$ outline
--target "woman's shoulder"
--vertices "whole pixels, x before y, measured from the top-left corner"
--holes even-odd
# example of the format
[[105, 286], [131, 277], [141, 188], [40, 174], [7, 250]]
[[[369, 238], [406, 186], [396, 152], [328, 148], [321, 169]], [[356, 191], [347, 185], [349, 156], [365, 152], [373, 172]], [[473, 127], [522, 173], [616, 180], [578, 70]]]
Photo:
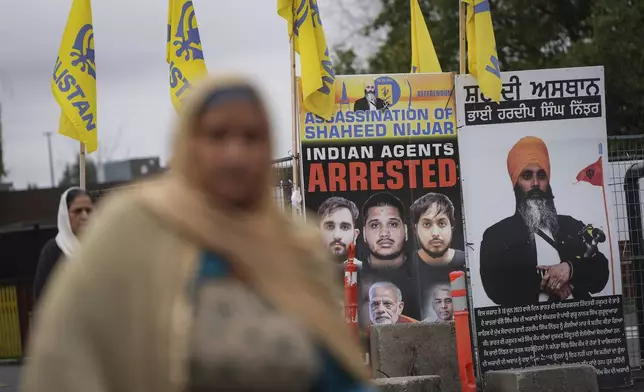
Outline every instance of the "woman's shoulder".
[[150, 270], [162, 266], [169, 271], [178, 259], [186, 256], [193, 257], [192, 246], [169, 225], [158, 218], [134, 192], [126, 190], [109, 196], [100, 202], [83, 234], [79, 238], [80, 246], [72, 257], [72, 264], [76, 263], [79, 274], [100, 275], [105, 282], [116, 282], [123, 287], [131, 288], [137, 285], [144, 287], [156, 277]]
[[130, 226], [135, 225], [150, 215], [145, 207], [141, 197], [141, 189], [128, 189], [118, 190], [114, 193], [105, 197], [105, 199], [100, 201], [96, 212], [90, 221], [90, 225], [95, 226], [99, 226], [104, 229], [117, 229], [118, 232], [121, 226]]
[[[92, 216], [85, 230], [79, 239], [81, 244], [78, 254], [74, 254], [74, 258], [100, 259], [111, 258], [127, 261], [135, 256], [139, 257], [142, 253], [153, 251], [149, 247], [153, 244], [167, 242], [161, 233], [163, 225], [159, 225], [151, 212], [145, 206], [135, 192], [125, 190], [108, 196], [100, 202], [96, 211]], [[118, 263], [112, 260], [109, 264]]]
[[56, 241], [55, 237], [51, 237], [53, 238], [48, 239], [43, 246], [42, 250], [56, 250], [60, 251], [60, 249]]
[[292, 243], [308, 255], [305, 259], [310, 262], [321, 262], [325, 264], [331, 263], [324, 245], [324, 242], [319, 230], [315, 225], [315, 220], [308, 217], [299, 216], [295, 217], [284, 215], [287, 221], [285, 226], [289, 232], [288, 237], [292, 239]]
[[58, 257], [62, 254], [62, 252], [56, 241], [54, 237], [46, 241], [41, 250], [41, 258], [44, 257], [49, 257], [49, 258], [53, 257], [57, 258]]
[[302, 256], [299, 259], [303, 273], [302, 278], [307, 279], [310, 284], [318, 286], [326, 293], [333, 293], [329, 296], [333, 298], [341, 295], [334, 263], [330, 257], [318, 228], [315, 225], [315, 218], [311, 219], [308, 217], [299, 216], [295, 217], [287, 216], [289, 232], [288, 235], [291, 240], [291, 244], [297, 248], [297, 252]]

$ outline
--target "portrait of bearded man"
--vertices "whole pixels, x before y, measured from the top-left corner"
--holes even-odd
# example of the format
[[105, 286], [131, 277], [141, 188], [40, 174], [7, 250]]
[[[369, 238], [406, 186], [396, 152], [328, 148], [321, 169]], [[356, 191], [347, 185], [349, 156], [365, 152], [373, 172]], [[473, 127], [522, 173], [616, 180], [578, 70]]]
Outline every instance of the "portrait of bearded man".
[[515, 214], [500, 221], [485, 230], [480, 248], [480, 273], [483, 287], [487, 295], [494, 303], [504, 306], [514, 306], [569, 299], [587, 299], [603, 290], [609, 279], [608, 259], [598, 250], [596, 241], [586, 242], [582, 236], [587, 225], [573, 217], [559, 214], [555, 206], [555, 197], [550, 183], [551, 177], [550, 159], [547, 147], [541, 139], [529, 136], [521, 139], [512, 147], [507, 156], [507, 167], [515, 195], [516, 207]]
[[364, 97], [357, 99], [354, 103], [354, 111], [364, 111], [383, 110], [387, 108], [387, 103], [376, 95], [376, 89], [375, 84], [367, 84], [364, 89]]
[[[360, 232], [358, 225], [359, 211], [355, 203], [345, 198], [333, 196], [328, 198], [322, 203], [318, 209], [318, 215], [320, 219], [320, 228], [323, 239], [334, 261], [343, 266], [347, 263], [349, 244], [355, 244]], [[354, 262], [358, 267], [362, 267], [362, 262], [354, 257]], [[342, 267], [342, 274], [344, 274], [344, 267]]]

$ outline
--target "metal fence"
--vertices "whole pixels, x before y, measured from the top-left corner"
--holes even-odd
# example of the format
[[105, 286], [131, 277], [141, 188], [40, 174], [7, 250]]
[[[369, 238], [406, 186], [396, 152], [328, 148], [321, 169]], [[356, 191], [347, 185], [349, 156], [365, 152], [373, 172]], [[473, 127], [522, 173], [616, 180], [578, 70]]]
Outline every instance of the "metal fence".
[[276, 182], [273, 188], [273, 196], [275, 201], [281, 210], [286, 212], [291, 211], [291, 196], [293, 188], [293, 157], [285, 157], [274, 161], [273, 162], [273, 167], [275, 174], [275, 178]]
[[607, 199], [617, 219], [617, 227], [610, 229], [618, 235], [622, 277], [622, 286], [627, 343], [631, 368], [635, 371], [642, 370], [642, 348], [644, 348], [644, 253], [642, 223], [642, 203], [644, 199], [639, 184], [640, 180], [644, 175], [644, 134], [633, 136], [617, 136], [609, 138], [609, 163], [603, 166], [608, 175], [609, 181], [606, 185]]
[[22, 344], [20, 323], [17, 288], [15, 285], [4, 285], [0, 284], [0, 359], [16, 359], [22, 357]]

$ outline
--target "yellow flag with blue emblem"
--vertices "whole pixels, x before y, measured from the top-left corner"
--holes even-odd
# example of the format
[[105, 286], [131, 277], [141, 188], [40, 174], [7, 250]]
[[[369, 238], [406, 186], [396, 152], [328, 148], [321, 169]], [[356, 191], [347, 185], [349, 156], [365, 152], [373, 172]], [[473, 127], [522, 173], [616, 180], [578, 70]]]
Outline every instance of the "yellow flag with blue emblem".
[[468, 48], [468, 58], [469, 72], [478, 79], [479, 86], [484, 95], [498, 103], [500, 99], [502, 84], [495, 39], [490, 10], [489, 0], [462, 0], [466, 3], [467, 11], [466, 36]]
[[442, 70], [428, 29], [423, 15], [419, 5], [418, 0], [410, 0], [411, 14], [411, 32], [412, 62], [411, 73], [431, 73], [435, 72], [440, 73]]
[[96, 70], [95, 59], [94, 38], [90, 0], [73, 0], [72, 6], [64, 32], [55, 65], [51, 84], [52, 92], [62, 111], [59, 126], [59, 133], [63, 135], [79, 141], [85, 145], [88, 154], [98, 149], [97, 127]]
[[294, 44], [295, 51], [300, 54], [301, 72], [301, 79], [303, 102], [305, 109], [325, 119], [330, 119], [335, 109], [335, 75], [329, 51], [326, 42], [319, 7], [316, 0], [278, 0], [277, 10], [279, 15], [287, 20], [289, 34]]
[[192, 85], [200, 78], [204, 76], [207, 72], [193, 1], [185, 0], [169, 0], [169, 6], [167, 30], [167, 62], [169, 66], [169, 78], [171, 99], [175, 109], [179, 110], [183, 98]]

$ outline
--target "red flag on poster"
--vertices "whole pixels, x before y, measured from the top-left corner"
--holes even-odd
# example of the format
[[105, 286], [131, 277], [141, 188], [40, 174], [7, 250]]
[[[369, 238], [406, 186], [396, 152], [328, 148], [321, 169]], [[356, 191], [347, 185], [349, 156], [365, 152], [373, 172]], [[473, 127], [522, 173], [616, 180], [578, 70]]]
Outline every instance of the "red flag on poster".
[[603, 186], [603, 176], [602, 157], [600, 156], [598, 160], [594, 163], [589, 165], [583, 169], [579, 172], [576, 178], [577, 182], [585, 181], [595, 186]]

